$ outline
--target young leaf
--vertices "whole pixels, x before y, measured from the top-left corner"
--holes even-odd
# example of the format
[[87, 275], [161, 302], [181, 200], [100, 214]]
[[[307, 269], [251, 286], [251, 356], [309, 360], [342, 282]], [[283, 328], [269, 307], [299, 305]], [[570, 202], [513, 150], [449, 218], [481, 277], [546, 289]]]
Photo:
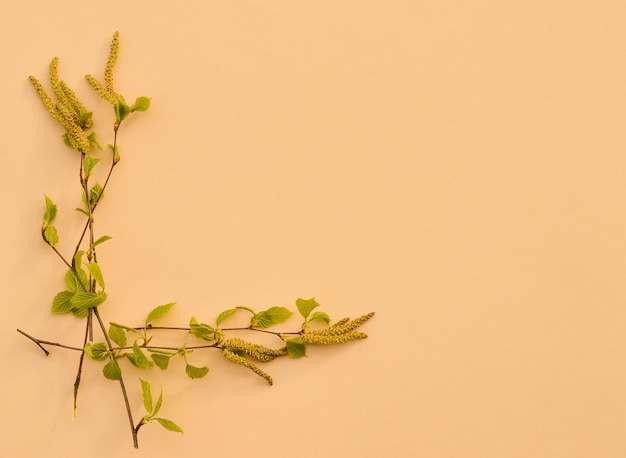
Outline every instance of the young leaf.
[[[89, 112], [85, 110], [81, 109], [79, 113], [79, 123], [81, 127], [85, 128], [89, 122], [92, 117], [93, 113], [94, 112]], [[90, 138], [93, 134], [95, 139], [95, 133], [93, 133], [90, 136]]]
[[87, 342], [84, 348], [85, 354], [92, 359], [99, 361], [103, 361], [107, 359], [109, 355], [107, 347], [105, 343], [98, 343], [92, 344], [91, 342]]
[[170, 431], [183, 433], [183, 431], [180, 427], [170, 420], [162, 418], [153, 418], [166, 429]]
[[132, 364], [141, 369], [146, 369], [152, 366], [152, 362], [147, 358], [143, 352], [139, 347], [139, 346], [136, 340], [133, 345], [133, 349], [132, 358], [129, 358]]
[[138, 97], [134, 105], [131, 109], [133, 111], [145, 111], [149, 108], [151, 99], [147, 97]]
[[314, 312], [310, 317], [307, 322], [311, 322], [315, 320], [319, 320], [323, 321], [327, 324], [329, 324], [331, 320], [328, 314], [324, 312]]
[[167, 370], [169, 364], [170, 358], [171, 357], [161, 354], [151, 354], [152, 359], [156, 365], [158, 367], [162, 370]]
[[151, 390], [150, 384], [142, 379], [140, 379], [142, 389], [144, 406], [147, 413], [151, 413], [153, 409]]
[[187, 364], [186, 367], [186, 373], [190, 378], [194, 379], [201, 378], [205, 376], [206, 376], [209, 371], [209, 367], [196, 367], [189, 364]]
[[287, 339], [286, 344], [287, 352], [289, 356], [295, 359], [307, 356], [306, 355], [306, 349], [304, 344], [300, 336], [295, 338]]
[[154, 407], [154, 408], [150, 414], [152, 416], [156, 415], [159, 411], [161, 407], [162, 403], [163, 397], [162, 389], [161, 389], [159, 397], [155, 406]]
[[55, 227], [53, 226], [47, 226], [44, 231], [44, 237], [47, 243], [51, 246], [55, 246], [58, 242], [59, 240], [57, 231]]
[[283, 307], [271, 307], [270, 309], [260, 312], [252, 317], [251, 326], [259, 328], [266, 328], [283, 322], [290, 318], [294, 313]]
[[105, 289], [105, 285], [101, 270], [97, 262], [91, 262], [87, 264], [86, 265], [86, 266], [93, 277], [101, 288]]
[[92, 208], [96, 206], [95, 205], [101, 201], [103, 197], [103, 192], [102, 194], [103, 189], [101, 185], [99, 183], [95, 183], [91, 190], [90, 191], [89, 201], [92, 206]]
[[120, 154], [119, 147], [116, 145], [108, 144], [109, 149], [110, 148], [114, 155], [113, 162], [115, 163], [119, 162], [120, 158]]
[[111, 359], [103, 368], [103, 374], [107, 379], [112, 380], [121, 380], [121, 369], [119, 365], [115, 359]]
[[238, 308], [232, 308], [234, 309], [229, 309], [224, 311], [220, 313], [216, 319], [216, 327], [219, 327], [220, 324], [238, 310], [236, 309]]
[[100, 158], [96, 158], [90, 155], [86, 155], [83, 162], [84, 174], [85, 178], [86, 178], [90, 177], [95, 166], [101, 159]]
[[100, 244], [105, 242], [111, 239], [113, 237], [107, 236], [105, 236], [107, 235], [99, 237], [96, 241], [95, 240], [91, 247], [93, 248]]
[[99, 306], [101, 304], [105, 301], [107, 297], [105, 293], [98, 293], [84, 292], [78, 291], [80, 292], [75, 292], [73, 296], [70, 301], [72, 305], [76, 308], [81, 309], [86, 309]]
[[[83, 270], [76, 266], [76, 273], [72, 270], [68, 270], [65, 275], [65, 282], [67, 287], [69, 291], [76, 292], [83, 292], [88, 285], [88, 281], [87, 274]], [[80, 260], [78, 264], [80, 265]]]
[[56, 217], [57, 213], [57, 207], [48, 196], [44, 194], [45, 200], [46, 208], [43, 219], [43, 226], [44, 228], [53, 223]]
[[126, 334], [125, 330], [113, 324], [111, 324], [108, 331], [108, 334], [112, 341], [116, 343], [120, 347], [126, 346], [127, 341]]
[[73, 307], [71, 303], [71, 299], [74, 293], [70, 291], [62, 291], [57, 294], [54, 298], [52, 302], [52, 313], [56, 314], [60, 314], [69, 313]]
[[[82, 264], [82, 258], [86, 253], [86, 252], [82, 250], [78, 250], [80, 251], [77, 251], [73, 259], [73, 264], [74, 268], [78, 271], [81, 270]], [[72, 271], [70, 269], [69, 273], [73, 275]]]
[[308, 317], [312, 310], [320, 305], [312, 298], [307, 300], [300, 298], [296, 300], [296, 306], [299, 312], [305, 319]]
[[155, 308], [149, 313], [147, 317], [145, 323], [145, 327], [149, 324], [154, 320], [162, 316], [168, 312], [175, 304], [176, 303], [167, 303], [169, 304], [162, 305]]
[[121, 102], [119, 102], [114, 105], [114, 109], [116, 117], [116, 124], [119, 125], [128, 115], [131, 112], [130, 107]]
[[87, 137], [91, 144], [92, 143], [98, 150], [102, 151], [103, 148], [102, 147], [97, 140], [95, 132], [91, 132], [89, 136]]
[[192, 317], [190, 321], [190, 333], [196, 337], [202, 339], [209, 341], [214, 341], [221, 332], [221, 331], [215, 329], [208, 325], [203, 323], [199, 323], [195, 317]]

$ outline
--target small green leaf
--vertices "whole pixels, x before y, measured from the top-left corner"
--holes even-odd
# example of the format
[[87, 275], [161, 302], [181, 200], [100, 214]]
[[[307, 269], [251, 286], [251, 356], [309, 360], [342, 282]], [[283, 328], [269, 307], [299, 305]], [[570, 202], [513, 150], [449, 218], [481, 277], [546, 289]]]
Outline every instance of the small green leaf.
[[209, 341], [213, 341], [217, 339], [221, 335], [221, 331], [218, 330], [208, 325], [203, 323], [199, 323], [195, 317], [192, 317], [190, 321], [190, 333], [196, 337], [202, 339]]
[[151, 390], [150, 384], [142, 379], [140, 379], [141, 385], [142, 386], [143, 400], [144, 406], [147, 413], [151, 413], [153, 409]]
[[74, 293], [70, 291], [62, 291], [57, 294], [54, 298], [52, 302], [52, 313], [56, 314], [60, 314], [69, 313], [73, 307], [71, 303], [71, 299]]
[[136, 100], [135, 105], [130, 109], [133, 111], [146, 111], [150, 106], [151, 99], [147, 97], [138, 97]]
[[105, 343], [98, 343], [92, 344], [91, 342], [87, 342], [84, 348], [85, 354], [92, 359], [99, 361], [103, 361], [107, 359], [109, 355], [108, 349]]
[[70, 312], [71, 312], [71, 314], [78, 318], [84, 318], [88, 316], [88, 309], [84, 308], [73, 307]]
[[314, 298], [308, 299], [304, 299], [300, 298], [296, 300], [296, 306], [299, 312], [305, 319], [308, 317], [312, 310], [319, 306], [319, 305]]
[[161, 407], [163, 399], [163, 396], [162, 389], [161, 389], [159, 397], [155, 406], [154, 407], [154, 408], [150, 414], [152, 416], [156, 415], [159, 411]]
[[[73, 259], [73, 264], [74, 268], [78, 271], [81, 270], [82, 264], [82, 258], [86, 253], [86, 252], [82, 250], [78, 250], [80, 251], [77, 251]], [[70, 273], [72, 273], [71, 270]]]
[[119, 365], [115, 359], [111, 359], [103, 368], [103, 374], [107, 379], [112, 380], [121, 380], [121, 369]]
[[52, 223], [53, 223], [56, 217], [57, 213], [57, 207], [48, 196], [44, 194], [46, 206], [46, 208], [43, 219], [43, 226], [46, 227]]
[[[83, 128], [87, 127], [87, 125], [92, 117], [93, 113], [82, 109], [80, 109], [79, 116], [79, 125]], [[91, 134], [94, 135], [94, 133]]]
[[100, 237], [92, 244], [92, 248], [96, 247], [98, 245], [107, 241], [111, 239], [112, 237], [105, 235]]
[[100, 267], [99, 267], [98, 263], [94, 262], [91, 262], [86, 264], [86, 266], [89, 271], [100, 287], [104, 289], [105, 288], [105, 284]]
[[169, 304], [162, 305], [155, 308], [149, 313], [147, 317], [145, 323], [145, 327], [149, 324], [154, 320], [162, 316], [168, 312], [175, 304], [176, 303], [167, 303]]
[[55, 227], [53, 226], [47, 226], [44, 231], [44, 237], [47, 243], [51, 246], [55, 246], [58, 242], [59, 240], [57, 231]]
[[96, 158], [90, 155], [86, 155], [83, 162], [84, 174], [85, 178], [86, 178], [90, 177], [95, 166], [101, 159], [100, 158]]
[[92, 208], [102, 200], [103, 196], [102, 190], [103, 191], [102, 187], [99, 183], [95, 183], [90, 192], [89, 200], [92, 206]]
[[99, 150], [102, 151], [103, 148], [102, 147], [97, 140], [95, 132], [91, 132], [89, 136], [87, 137], [90, 142]]
[[254, 315], [256, 315], [256, 312], [250, 308], [243, 306], [237, 306], [236, 309], [240, 309], [245, 310], [253, 314]]
[[161, 354], [151, 354], [152, 359], [156, 365], [158, 367], [162, 370], [167, 370], [169, 364], [170, 358], [171, 357]]
[[114, 105], [114, 109], [116, 117], [116, 124], [119, 125], [128, 115], [131, 111], [130, 107], [129, 107], [125, 104], [121, 102], [119, 102]]
[[118, 326], [111, 324], [108, 331], [108, 334], [112, 341], [116, 343], [120, 347], [126, 346], [127, 341], [126, 334], [125, 330]]
[[152, 362], [148, 359], [140, 348], [136, 340], [133, 345], [133, 349], [132, 358], [129, 358], [132, 364], [141, 369], [146, 369], [152, 366]]
[[[82, 208], [78, 208], [78, 207], [74, 209], [74, 210], [82, 213], [88, 217], [89, 217], [89, 215], [88, 211]], [[84, 197], [83, 195], [83, 199], [84, 201]]]
[[65, 282], [67, 287], [69, 291], [76, 292], [84, 292], [88, 285], [88, 280], [87, 275], [84, 270], [80, 269], [76, 266], [76, 273], [72, 270], [68, 270], [65, 275]]
[[183, 431], [180, 427], [170, 420], [162, 418], [153, 418], [166, 429], [170, 431], [183, 433]]
[[286, 346], [288, 355], [293, 358], [296, 359], [306, 356], [306, 349], [304, 344], [300, 336], [295, 338], [287, 339], [286, 342]]
[[194, 379], [201, 378], [207, 375], [209, 371], [209, 367], [196, 367], [189, 364], [187, 364], [186, 367], [186, 373], [190, 378]]
[[97, 293], [85, 292], [79, 291], [74, 294], [70, 301], [72, 305], [76, 308], [81, 309], [86, 309], [99, 306], [105, 301], [107, 297], [105, 293]]
[[113, 161], [115, 163], [119, 162], [120, 158], [120, 153], [119, 148], [116, 144], [115, 146], [112, 144], [108, 144], [108, 146], [114, 154]]
[[259, 328], [265, 328], [284, 322], [290, 318], [294, 313], [283, 307], [271, 307], [270, 309], [260, 312], [252, 317], [251, 326]]
[[236, 309], [238, 308], [232, 308], [234, 309], [229, 309], [224, 311], [220, 313], [216, 319], [216, 327], [219, 327], [220, 324], [238, 310]]
[[331, 320], [328, 314], [324, 312], [314, 312], [307, 321], [310, 322], [317, 320], [323, 321], [327, 324], [329, 324]]

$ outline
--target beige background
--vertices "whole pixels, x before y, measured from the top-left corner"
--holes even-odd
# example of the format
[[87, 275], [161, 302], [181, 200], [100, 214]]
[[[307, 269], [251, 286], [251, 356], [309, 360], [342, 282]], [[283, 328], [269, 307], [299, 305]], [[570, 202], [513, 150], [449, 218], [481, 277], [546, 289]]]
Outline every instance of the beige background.
[[[626, 3], [622, 1], [300, 1], [276, 0], [91, 2], [62, 0], [5, 2], [0, 26], [2, 67], [0, 199], [2, 395], [0, 455], [9, 457], [147, 456], [298, 457], [626, 457], [626, 185]], [[142, 410], [137, 375], [164, 387], [164, 414], [185, 427], [185, 437], [148, 426], [140, 432], [141, 450], [133, 452], [118, 386], [101, 378], [95, 362], [87, 367], [76, 421], [71, 416], [72, 385], [77, 354], [55, 348], [49, 359], [14, 330], [19, 327], [43, 338], [80, 344], [82, 324], [74, 318], [49, 316], [49, 301], [63, 286], [63, 266], [38, 237], [44, 191], [58, 203], [62, 250], [69, 251], [79, 226], [76, 156], [58, 141], [61, 130], [42, 109], [26, 78], [30, 73], [45, 80], [50, 59], [58, 54], [61, 73], [95, 111], [101, 142], [111, 142], [109, 108], [92, 94], [82, 77], [86, 73], [101, 74], [113, 30], [122, 32], [117, 87], [128, 97], [153, 96], [151, 111], [125, 124], [120, 136], [123, 158], [96, 219], [99, 232], [115, 237], [99, 251], [110, 297], [102, 309], [105, 319], [138, 324], [151, 307], [171, 301], [179, 302], [166, 324], [186, 324], [192, 314], [209, 323], [219, 311], [241, 304], [259, 309], [275, 305], [293, 306], [295, 298], [315, 296], [335, 319], [376, 310], [377, 316], [366, 327], [371, 339], [338, 348], [312, 348], [308, 359], [270, 363], [274, 387], [209, 353], [195, 353], [192, 360], [213, 368], [206, 380], [189, 381], [178, 363], [171, 374], [127, 370], [135, 416]]]

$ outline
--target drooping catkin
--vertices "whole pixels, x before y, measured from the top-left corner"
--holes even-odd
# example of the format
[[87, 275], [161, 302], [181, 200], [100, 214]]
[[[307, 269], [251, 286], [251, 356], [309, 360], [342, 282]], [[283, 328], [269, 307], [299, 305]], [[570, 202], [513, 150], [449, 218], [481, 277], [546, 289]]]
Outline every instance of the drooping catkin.
[[263, 362], [271, 361], [277, 357], [286, 355], [287, 353], [286, 347], [276, 350], [257, 344], [250, 343], [239, 338], [234, 338], [223, 341], [224, 347], [233, 352], [240, 351], [257, 360]]
[[260, 369], [243, 356], [238, 355], [232, 351], [226, 348], [223, 349], [223, 354], [227, 360], [243, 366], [248, 368], [258, 375], [262, 377], [271, 385], [273, 385], [273, 381], [271, 376]]

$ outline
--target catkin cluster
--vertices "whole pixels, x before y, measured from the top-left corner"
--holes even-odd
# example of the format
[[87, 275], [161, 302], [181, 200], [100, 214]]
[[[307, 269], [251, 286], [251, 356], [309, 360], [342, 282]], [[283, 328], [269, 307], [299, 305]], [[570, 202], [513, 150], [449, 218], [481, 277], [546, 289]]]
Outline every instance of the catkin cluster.
[[84, 153], [88, 152], [91, 148], [91, 142], [86, 132], [92, 125], [91, 113], [87, 111], [71, 89], [65, 82], [59, 80], [58, 75], [58, 58], [55, 56], [50, 65], [50, 69], [49, 73], [51, 86], [57, 100], [56, 104], [46, 92], [41, 83], [34, 76], [30, 76], [29, 78], [34, 87], [37, 94], [47, 110], [52, 116], [57, 121], [64, 127], [66, 132], [65, 139], [69, 146]]
[[223, 341], [223, 347], [233, 352], [242, 352], [258, 361], [265, 362], [273, 360], [277, 357], [286, 355], [287, 351], [286, 347], [276, 350], [257, 344], [250, 343], [239, 338], [234, 338]]
[[351, 321], [345, 318], [325, 329], [307, 332], [301, 336], [303, 343], [308, 344], [334, 344], [343, 343], [369, 337], [364, 333], [355, 331], [355, 329], [362, 325], [374, 315], [373, 312], [355, 319]]
[[223, 350], [223, 354], [226, 359], [230, 361], [248, 368], [258, 375], [262, 377], [271, 385], [273, 385], [273, 381], [271, 376], [263, 371], [257, 367], [245, 357], [241, 356], [225, 347]]

